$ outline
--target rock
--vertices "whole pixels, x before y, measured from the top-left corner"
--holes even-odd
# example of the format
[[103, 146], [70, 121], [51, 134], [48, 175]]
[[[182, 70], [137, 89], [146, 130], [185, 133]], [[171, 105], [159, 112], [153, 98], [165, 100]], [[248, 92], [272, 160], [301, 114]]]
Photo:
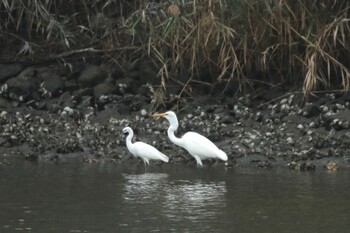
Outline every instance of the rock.
[[59, 103], [63, 106], [67, 106], [71, 107], [75, 106], [75, 103], [73, 102], [73, 98], [70, 92], [67, 91], [63, 93], [59, 98]]
[[230, 79], [226, 82], [222, 81], [215, 82], [211, 87], [209, 91], [208, 91], [210, 96], [217, 97], [224, 94], [225, 96], [229, 96], [231, 97], [235, 95], [239, 91], [239, 87], [240, 87], [238, 79]]
[[12, 107], [11, 101], [5, 98], [1, 97], [0, 98], [0, 108], [4, 109]]
[[350, 111], [349, 109], [345, 109], [345, 110], [339, 112], [332, 116], [335, 118], [341, 119], [343, 121], [350, 121]]
[[47, 102], [45, 101], [39, 101], [41, 102], [37, 102], [36, 105], [36, 109], [41, 110], [46, 110], [47, 108]]
[[308, 118], [314, 117], [320, 114], [320, 112], [321, 112], [319, 107], [318, 107], [314, 104], [310, 104], [306, 106], [303, 110], [302, 115]]
[[288, 163], [288, 167], [291, 169], [303, 171], [306, 171], [315, 170], [316, 166], [313, 163], [309, 162], [304, 162], [300, 163], [295, 161], [291, 161], [293, 162]]
[[83, 71], [79, 76], [78, 79], [79, 84], [84, 87], [93, 87], [98, 84], [104, 82], [107, 76], [104, 70], [103, 70], [98, 66], [91, 66]]
[[15, 63], [13, 64], [8, 64], [6, 65], [0, 64], [0, 84], [1, 84], [7, 80], [9, 78], [17, 75], [25, 68], [24, 65], [23, 65], [19, 63]]
[[117, 88], [113, 83], [109, 83], [105, 82], [106, 83], [102, 83], [95, 86], [93, 90], [94, 96], [96, 99], [104, 95], [108, 95], [116, 93], [118, 89]]
[[289, 136], [286, 140], [286, 143], [290, 145], [294, 145], [294, 140], [290, 137]]
[[9, 98], [13, 100], [17, 100], [21, 102], [28, 99], [36, 93], [38, 92], [40, 85], [40, 81], [35, 77], [30, 75], [34, 75], [32, 73], [28, 73], [28, 77], [26, 74], [17, 76], [10, 79], [6, 81], [6, 84], [8, 88], [6, 93]]
[[118, 66], [113, 65], [109, 70], [108, 68], [108, 72], [109, 72], [111, 77], [113, 80], [117, 80], [121, 79], [125, 77], [125, 74], [123, 70]]
[[138, 68], [139, 68], [139, 77], [138, 82], [139, 80], [140, 84], [148, 84], [146, 83], [155, 84], [159, 84], [159, 80], [157, 77], [157, 69], [153, 66], [151, 62], [144, 62], [140, 64]]
[[93, 104], [93, 98], [90, 96], [82, 96], [80, 99], [78, 107], [80, 109], [85, 109], [89, 107]]
[[254, 118], [254, 120], [258, 122], [262, 122], [262, 121], [264, 117], [262, 113], [261, 112], [257, 112]]
[[118, 94], [120, 94], [122, 95], [126, 93], [131, 92], [136, 93], [136, 90], [138, 90], [139, 82], [129, 77], [127, 77], [116, 81], [116, 86], [118, 89]]
[[64, 82], [63, 78], [59, 75], [55, 73], [48, 71], [44, 71], [46, 72], [40, 72], [38, 73], [38, 77], [41, 81], [41, 83], [40, 87], [41, 87], [40, 91], [42, 94], [42, 96], [46, 96], [50, 98], [53, 97], [58, 96], [62, 91], [64, 88]]
[[335, 171], [339, 169], [339, 165], [336, 161], [332, 160], [328, 162], [326, 166], [327, 169], [333, 171]]
[[256, 164], [257, 167], [262, 168], [271, 168], [272, 166], [272, 164], [267, 160], [254, 159], [252, 160], [251, 161], [252, 164]]
[[140, 111], [141, 115], [142, 116], [144, 117], [148, 115], [146, 114], [148, 114], [146, 109], [141, 109], [141, 113]]

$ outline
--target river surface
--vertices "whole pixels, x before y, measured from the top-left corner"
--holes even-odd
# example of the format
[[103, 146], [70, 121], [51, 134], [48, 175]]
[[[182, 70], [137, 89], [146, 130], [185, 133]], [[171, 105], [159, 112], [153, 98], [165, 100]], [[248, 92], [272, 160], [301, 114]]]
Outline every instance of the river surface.
[[160, 166], [152, 165], [145, 171], [142, 162], [135, 161], [131, 164], [120, 165], [109, 163], [84, 164], [80, 163], [43, 163], [20, 161], [10, 165], [0, 165], [0, 232], [145, 232], [310, 232], [350, 232], [350, 171], [345, 169], [330, 173], [325, 170], [309, 172], [300, 172], [283, 168], [266, 169], [211, 167], [200, 168], [168, 164]]

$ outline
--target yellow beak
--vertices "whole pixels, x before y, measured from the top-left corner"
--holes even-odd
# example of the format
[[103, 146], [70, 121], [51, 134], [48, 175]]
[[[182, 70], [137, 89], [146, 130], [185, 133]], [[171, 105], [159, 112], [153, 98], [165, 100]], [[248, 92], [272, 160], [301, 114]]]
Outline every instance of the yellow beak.
[[160, 114], [154, 114], [150, 116], [152, 117], [162, 117], [166, 115], [165, 113], [158, 113]]

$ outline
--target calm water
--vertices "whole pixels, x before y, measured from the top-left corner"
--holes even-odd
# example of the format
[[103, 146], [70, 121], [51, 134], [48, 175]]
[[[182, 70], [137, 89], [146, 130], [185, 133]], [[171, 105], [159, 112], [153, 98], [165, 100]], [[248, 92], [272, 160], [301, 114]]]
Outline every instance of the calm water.
[[348, 232], [350, 228], [350, 170], [341, 170], [331, 173], [326, 171], [302, 172], [279, 169], [263, 170], [238, 168], [226, 169], [222, 167], [208, 168], [184, 167], [177, 165], [151, 166], [146, 174], [142, 163], [132, 165], [100, 164], [83, 164], [77, 163], [65, 164], [33, 163], [24, 161], [10, 166], [0, 165], [0, 232], [270, 232]]

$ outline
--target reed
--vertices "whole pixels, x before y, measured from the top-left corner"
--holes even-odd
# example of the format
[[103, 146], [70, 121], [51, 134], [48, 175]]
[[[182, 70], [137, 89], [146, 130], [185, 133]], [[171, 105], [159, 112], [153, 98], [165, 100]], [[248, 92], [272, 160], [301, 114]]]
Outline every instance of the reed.
[[[348, 92], [350, 83], [350, 46], [349, 5], [348, 1], [268, 0], [237, 0], [149, 1], [105, 0], [93, 1], [87, 0], [71, 1], [69, 8], [66, 1], [50, 0], [25, 1], [21, 0], [16, 1], [0, 0], [0, 39], [3, 44], [12, 39], [12, 47], [16, 48], [16, 55], [22, 58], [39, 56], [43, 51], [57, 57], [67, 51], [72, 51], [69, 55], [61, 58], [68, 62], [76, 55], [73, 51], [101, 51], [101, 61], [107, 63], [116, 63], [123, 68], [144, 60], [150, 61], [158, 70], [158, 78], [162, 88], [166, 89], [169, 78], [178, 79], [180, 74], [186, 73], [188, 81], [195, 80], [212, 83], [217, 81], [226, 82], [237, 79], [240, 87], [247, 85], [255, 87], [262, 83], [291, 85], [302, 88], [304, 93], [308, 94], [316, 90], [329, 90], [338, 87]], [[212, 78], [203, 80], [203, 73]], [[129, 50], [121, 48], [134, 48]]]

